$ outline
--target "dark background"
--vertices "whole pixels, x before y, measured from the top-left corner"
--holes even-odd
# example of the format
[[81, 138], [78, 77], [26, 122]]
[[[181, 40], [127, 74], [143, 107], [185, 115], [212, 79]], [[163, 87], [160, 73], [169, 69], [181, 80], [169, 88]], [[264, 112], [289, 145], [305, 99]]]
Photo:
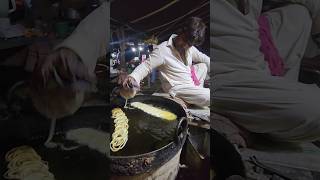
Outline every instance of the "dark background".
[[[209, 0], [179, 0], [175, 1], [169, 0], [154, 1], [146, 0], [138, 0], [134, 1], [130, 0], [113, 0], [111, 3], [111, 7], [110, 12], [111, 18], [110, 22], [111, 26], [110, 33], [112, 33], [111, 44], [116, 44], [119, 42], [115, 34], [118, 28], [123, 27], [125, 28], [125, 41], [133, 41], [136, 39], [145, 39], [155, 34], [159, 39], [159, 43], [168, 40], [171, 34], [178, 33], [185, 19], [192, 16], [201, 17], [207, 26], [206, 37], [204, 44], [200, 47], [197, 48], [208, 55], [209, 55], [209, 31], [210, 15]], [[163, 10], [136, 22], [133, 21], [166, 6], [170, 6]], [[175, 22], [170, 23], [171, 21]]]

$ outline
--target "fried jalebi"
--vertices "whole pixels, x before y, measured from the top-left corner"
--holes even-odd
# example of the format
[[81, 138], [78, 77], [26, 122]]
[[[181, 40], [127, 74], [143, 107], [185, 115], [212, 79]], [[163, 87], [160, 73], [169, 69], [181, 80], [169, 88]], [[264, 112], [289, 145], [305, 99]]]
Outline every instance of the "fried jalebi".
[[110, 149], [114, 152], [116, 152], [123, 148], [128, 140], [128, 130], [129, 126], [128, 123], [128, 119], [123, 111], [119, 108], [116, 108], [112, 110], [112, 118], [114, 118], [114, 123], [115, 125], [114, 132], [112, 135], [112, 140], [110, 144]]
[[148, 104], [140, 103], [142, 102], [134, 102], [130, 104], [132, 105], [131, 106], [139, 109], [153, 116], [170, 121], [178, 119], [177, 118], [177, 116], [175, 114], [168, 111], [157, 108]]
[[22, 180], [30, 179], [35, 180], [39, 179], [44, 180], [53, 180], [55, 179], [53, 174], [49, 172], [49, 170], [48, 163], [42, 160], [40, 156], [38, 155], [34, 149], [28, 146], [22, 146], [14, 148], [7, 152], [5, 158], [8, 163], [7, 168], [8, 166], [8, 170], [9, 171], [5, 172], [4, 177], [7, 179], [24, 179]]

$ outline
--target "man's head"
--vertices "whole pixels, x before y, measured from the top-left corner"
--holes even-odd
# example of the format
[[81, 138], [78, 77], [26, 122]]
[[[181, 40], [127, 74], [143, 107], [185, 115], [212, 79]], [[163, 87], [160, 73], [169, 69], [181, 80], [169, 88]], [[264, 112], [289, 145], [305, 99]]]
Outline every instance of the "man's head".
[[201, 18], [195, 17], [191, 17], [187, 19], [182, 30], [182, 34], [181, 35], [185, 42], [186, 43], [191, 47], [192, 46], [198, 46], [202, 44], [204, 42], [205, 36], [206, 25], [205, 24], [202, 20]]

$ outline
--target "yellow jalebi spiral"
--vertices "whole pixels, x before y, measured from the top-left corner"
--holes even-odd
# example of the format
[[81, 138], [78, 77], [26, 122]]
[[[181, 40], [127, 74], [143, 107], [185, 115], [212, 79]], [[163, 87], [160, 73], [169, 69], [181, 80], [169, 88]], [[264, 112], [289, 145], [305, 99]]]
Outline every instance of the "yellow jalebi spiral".
[[178, 119], [177, 118], [177, 116], [175, 114], [168, 111], [157, 108], [148, 104], [140, 103], [142, 102], [134, 102], [130, 104], [132, 105], [131, 106], [139, 109], [153, 116], [170, 121]]
[[110, 144], [110, 147], [111, 151], [116, 152], [120, 150], [124, 147], [128, 140], [128, 130], [129, 126], [128, 123], [128, 119], [125, 114], [121, 109], [122, 108], [116, 108], [112, 110], [112, 118], [114, 118], [114, 123], [115, 125], [114, 132], [112, 135], [112, 140]]
[[53, 180], [55, 179], [53, 174], [49, 172], [49, 168], [47, 162], [43, 161], [41, 158], [32, 147], [26, 146], [22, 146], [14, 148], [7, 152], [5, 158], [8, 163], [7, 167], [8, 169], [6, 173], [5, 171], [4, 177], [7, 179], [39, 180]]

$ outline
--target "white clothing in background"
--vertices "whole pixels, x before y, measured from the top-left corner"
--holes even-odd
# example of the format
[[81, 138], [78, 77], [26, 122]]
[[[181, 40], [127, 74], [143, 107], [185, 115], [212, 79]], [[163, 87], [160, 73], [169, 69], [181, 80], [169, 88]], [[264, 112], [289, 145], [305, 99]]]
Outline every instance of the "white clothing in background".
[[264, 59], [264, 55], [260, 52], [259, 27], [257, 21], [261, 14], [262, 4], [263, 0], [249, 0], [250, 5], [249, 14], [244, 15], [237, 9], [225, 0], [215, 0], [210, 4], [213, 6], [212, 21], [214, 27], [211, 31], [212, 44], [213, 50], [213, 97], [213, 104], [212, 108], [214, 112], [222, 114], [229, 118], [235, 123], [255, 133], [266, 133], [276, 140], [285, 141], [311, 141], [320, 139], [320, 89], [314, 85], [303, 84], [298, 82], [299, 69], [311, 31], [312, 19], [320, 10], [320, 1], [316, 0], [304, 1], [298, 1], [307, 4], [305, 6], [294, 4], [279, 8], [265, 13], [269, 20], [274, 43], [278, 49], [280, 54], [284, 61], [286, 73], [284, 77], [279, 77], [271, 76], [267, 63]]

